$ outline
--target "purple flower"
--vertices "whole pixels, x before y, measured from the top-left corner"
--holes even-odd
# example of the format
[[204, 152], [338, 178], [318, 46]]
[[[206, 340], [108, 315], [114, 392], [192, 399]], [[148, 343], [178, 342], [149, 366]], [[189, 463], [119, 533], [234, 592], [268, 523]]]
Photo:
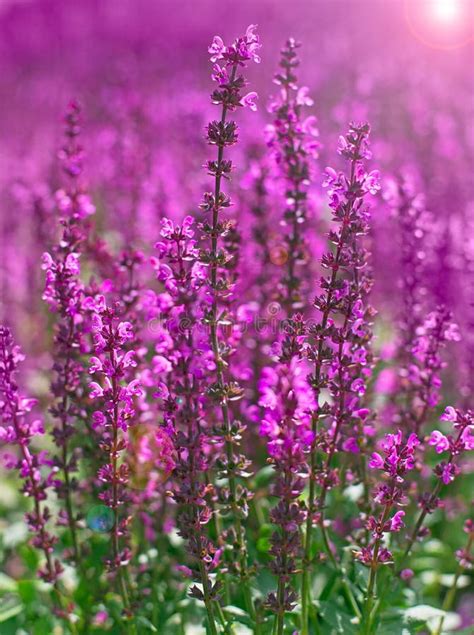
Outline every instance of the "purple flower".
[[129, 448], [125, 434], [134, 421], [135, 415], [135, 400], [143, 394], [139, 379], [131, 374], [134, 365], [129, 363], [131, 350], [126, 349], [136, 337], [131, 322], [121, 320], [123, 312], [119, 303], [109, 308], [103, 295], [97, 295], [89, 303], [94, 334], [94, 355], [90, 361], [95, 373], [100, 377], [102, 385], [97, 382], [90, 382], [89, 386], [91, 399], [102, 402], [101, 410], [96, 410], [92, 416], [93, 420], [92, 427], [101, 437], [100, 447], [106, 454], [108, 461], [98, 468], [97, 478], [104, 485], [98, 497], [113, 511], [114, 523], [111, 529], [111, 542], [112, 556], [106, 559], [107, 569], [113, 572], [126, 565], [130, 558], [130, 551], [128, 545], [128, 521], [119, 515], [128, 501], [129, 470], [127, 464], [119, 462], [120, 456]]
[[93, 356], [90, 358], [89, 373], [93, 374], [103, 369], [102, 364], [102, 363], [99, 358]]
[[90, 392], [89, 394], [91, 399], [96, 399], [101, 397], [105, 394], [101, 386], [96, 382], [92, 382], [89, 384]]
[[224, 60], [229, 67], [236, 64], [244, 65], [249, 61], [253, 61], [260, 64], [260, 58], [257, 51], [261, 48], [258, 35], [255, 33], [257, 25], [251, 25], [247, 28], [245, 36], [235, 40], [232, 45], [226, 47], [221, 37], [215, 35], [208, 51], [211, 55], [210, 60], [214, 63], [220, 60]]
[[359, 444], [357, 439], [353, 437], [348, 437], [344, 442], [342, 446], [342, 449], [346, 452], [350, 452], [356, 454], [360, 453], [360, 449]]
[[416, 328], [416, 335], [411, 348], [416, 363], [410, 365], [407, 372], [409, 383], [408, 387], [411, 403], [408, 409], [401, 415], [408, 426], [418, 433], [424, 424], [431, 409], [439, 403], [441, 386], [441, 371], [445, 365], [441, 355], [441, 350], [446, 344], [446, 334], [456, 327], [452, 322], [450, 312], [441, 307], [427, 316], [422, 324]]
[[253, 91], [248, 93], [242, 97], [239, 103], [244, 107], [248, 107], [250, 110], [255, 111], [257, 110], [256, 99], [257, 101], [258, 97], [257, 93]]
[[304, 308], [303, 300], [305, 288], [302, 288], [304, 272], [308, 269], [306, 255], [308, 251], [305, 239], [305, 223], [308, 211], [308, 197], [309, 183], [314, 171], [314, 159], [321, 144], [315, 139], [319, 135], [314, 116], [310, 120], [304, 117], [303, 108], [312, 105], [313, 101], [308, 96], [308, 87], [299, 88], [295, 71], [299, 64], [297, 49], [301, 46], [291, 37], [281, 52], [280, 67], [273, 80], [281, 87], [279, 94], [270, 101], [269, 110], [274, 116], [274, 122], [268, 130], [267, 142], [275, 162], [276, 176], [281, 178], [285, 188], [285, 207], [282, 214], [281, 225], [286, 228], [283, 243], [283, 248], [286, 254], [286, 266], [283, 270], [284, 276], [279, 285], [281, 299], [289, 318], [293, 311]]
[[400, 578], [405, 581], [408, 581], [412, 579], [414, 575], [414, 573], [412, 569], [406, 568], [407, 569], [403, 569], [400, 573]]
[[405, 516], [405, 512], [402, 510], [398, 510], [391, 519], [390, 522], [390, 531], [394, 532], [398, 532], [401, 528], [402, 529], [404, 525], [403, 518]]
[[51, 385], [54, 401], [51, 411], [55, 424], [53, 436], [57, 451], [54, 459], [58, 474], [54, 482], [56, 492], [66, 518], [72, 542], [73, 557], [76, 563], [80, 560], [80, 549], [77, 534], [77, 518], [74, 508], [75, 491], [79, 488], [74, 473], [78, 468], [78, 460], [82, 451], [73, 441], [83, 409], [80, 386], [83, 370], [81, 354], [85, 347], [83, 324], [85, 289], [80, 277], [81, 271], [80, 265], [81, 251], [89, 236], [89, 226], [86, 219], [94, 212], [94, 208], [81, 183], [84, 153], [79, 142], [79, 134], [81, 130], [81, 110], [77, 103], [73, 102], [68, 107], [65, 118], [64, 144], [59, 153], [59, 157], [66, 181], [65, 188], [56, 192], [57, 223], [61, 234], [50, 253], [43, 254], [42, 267], [46, 272], [45, 288], [42, 296], [55, 316], [54, 347], [54, 379]]
[[[16, 445], [19, 450], [20, 458], [4, 454], [4, 466], [8, 469], [16, 469], [23, 480], [22, 493], [33, 500], [33, 509], [26, 513], [26, 520], [29, 528], [33, 535], [32, 545], [43, 552], [45, 563], [38, 573], [44, 581], [54, 584], [64, 569], [52, 553], [57, 542], [57, 537], [48, 532], [47, 525], [50, 515], [48, 508], [44, 503], [47, 499], [49, 489], [53, 484], [52, 462], [45, 451], [35, 452], [31, 444], [31, 437], [44, 434], [43, 422], [37, 419], [29, 420], [26, 415], [35, 401], [21, 396], [15, 379], [18, 363], [24, 360], [19, 348], [14, 345], [13, 338], [8, 328], [0, 326], [0, 420], [2, 433], [0, 437], [3, 442]], [[47, 474], [43, 475], [46, 467]]]
[[[302, 313], [291, 314], [292, 305], [290, 295], [289, 287], [282, 312], [286, 313], [284, 332], [278, 334], [273, 349], [276, 353], [273, 367], [268, 366], [263, 369], [258, 386], [260, 394], [259, 404], [264, 410], [260, 433], [269, 436], [268, 449], [269, 459], [275, 471], [275, 478], [272, 484], [272, 492], [279, 500], [270, 513], [270, 518], [276, 529], [270, 538], [272, 562], [269, 567], [277, 579], [280, 592], [269, 592], [264, 604], [276, 615], [276, 620], [281, 622], [283, 612], [292, 610], [297, 596], [291, 584], [291, 579], [296, 573], [301, 550], [300, 531], [306, 517], [306, 509], [297, 502], [306, 484], [307, 466], [307, 449], [314, 441], [314, 433], [309, 426], [304, 413], [304, 405], [307, 400], [308, 387], [305, 381], [299, 382], [302, 348], [305, 338], [305, 326]], [[288, 183], [292, 187], [296, 187], [295, 183]]]
[[208, 51], [211, 55], [210, 62], [215, 62], [218, 60], [223, 58], [223, 54], [226, 48], [222, 39], [218, 36], [214, 36], [212, 44], [209, 46]]
[[446, 485], [453, 481], [460, 471], [457, 466], [450, 462], [443, 462], [436, 466], [434, 472], [442, 481]]
[[368, 464], [368, 467], [372, 469], [383, 469], [384, 467], [384, 459], [379, 453], [375, 452], [371, 454], [371, 459]]
[[299, 88], [296, 95], [296, 104], [299, 106], [312, 106], [314, 103], [313, 99], [310, 98], [308, 94], [309, 92], [309, 88], [305, 86], [300, 88]]
[[443, 414], [440, 419], [443, 421], [455, 422], [457, 419], [458, 415], [456, 411], [456, 409], [451, 406], [447, 406]]
[[428, 440], [428, 443], [436, 448], [436, 452], [439, 454], [448, 450], [450, 446], [448, 438], [439, 431], [435, 430], [431, 434]]

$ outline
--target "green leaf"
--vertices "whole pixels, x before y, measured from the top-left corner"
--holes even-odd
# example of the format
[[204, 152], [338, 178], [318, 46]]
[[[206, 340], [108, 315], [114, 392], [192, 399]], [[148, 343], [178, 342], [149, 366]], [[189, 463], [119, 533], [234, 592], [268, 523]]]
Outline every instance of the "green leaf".
[[320, 602], [320, 613], [325, 622], [334, 628], [334, 634], [342, 634], [346, 635], [355, 634], [358, 632], [358, 624], [352, 616], [343, 611], [337, 603], [331, 600], [329, 601]]
[[253, 625], [252, 621], [246, 612], [242, 609], [238, 607], [232, 605], [224, 606], [224, 612], [234, 618], [234, 620], [246, 625], [252, 627]]
[[17, 585], [16, 581], [12, 578], [2, 572], [0, 572], [0, 591], [5, 592], [12, 592], [16, 591]]
[[269, 484], [272, 479], [274, 472], [274, 470], [272, 466], [269, 465], [264, 467], [257, 472], [254, 477], [254, 481], [257, 488], [259, 489]]
[[331, 593], [338, 578], [338, 572], [333, 572], [329, 577], [329, 578], [322, 590], [319, 599], [322, 602], [326, 601], [331, 595]]
[[18, 552], [22, 560], [28, 569], [33, 572], [37, 569], [39, 561], [39, 557], [37, 551], [28, 545], [22, 545], [18, 548]]
[[269, 550], [271, 545], [268, 537], [263, 537], [258, 539], [256, 544], [257, 550], [258, 551], [262, 553], [268, 553]]
[[25, 605], [29, 605], [33, 603], [36, 598], [37, 594], [36, 587], [36, 580], [19, 580], [17, 583], [17, 590], [20, 597]]
[[157, 628], [146, 618], [142, 616], [138, 616], [136, 619], [137, 622], [145, 627], [150, 631], [156, 633], [158, 632]]
[[417, 631], [415, 628], [417, 629], [417, 625], [412, 624], [408, 625], [400, 617], [392, 619], [387, 620], [383, 620], [378, 624], [377, 631], [386, 635], [414, 635]]
[[0, 623], [4, 622], [19, 614], [23, 611], [23, 604], [15, 602], [16, 603], [10, 606], [0, 607]]

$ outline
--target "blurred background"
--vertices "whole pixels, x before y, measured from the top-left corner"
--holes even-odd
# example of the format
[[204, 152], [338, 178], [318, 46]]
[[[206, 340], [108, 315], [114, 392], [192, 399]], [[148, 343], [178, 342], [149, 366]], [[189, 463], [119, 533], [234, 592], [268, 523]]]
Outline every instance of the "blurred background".
[[[2, 0], [0, 7], [0, 207], [0, 319], [12, 324], [22, 345], [37, 356], [46, 349], [40, 256], [55, 238], [54, 193], [61, 183], [57, 155], [63, 129], [62, 116], [70, 98], [79, 99], [84, 109], [83, 143], [86, 153], [86, 183], [97, 207], [96, 224], [101, 235], [115, 249], [133, 245], [150, 252], [157, 237], [158, 220], [164, 215], [178, 218], [195, 210], [207, 179], [201, 167], [207, 155], [202, 131], [213, 110], [208, 98], [211, 86], [207, 47], [216, 33], [227, 41], [237, 36], [251, 23], [258, 25], [262, 43], [262, 63], [249, 70], [251, 89], [259, 92], [259, 113], [241, 113], [241, 141], [234, 153], [238, 169], [232, 184], [234, 197], [241, 194], [251, 155], [264, 145], [263, 127], [272, 119], [266, 110], [279, 50], [289, 35], [302, 42], [300, 81], [309, 87], [323, 142], [314, 195], [314, 219], [322, 220], [329, 215], [320, 188], [324, 166], [334, 164], [338, 136], [351, 120], [370, 120], [374, 155], [371, 168], [380, 168], [384, 179], [409, 170], [433, 215], [432, 234], [429, 241], [429, 283], [433, 306], [442, 301], [453, 308], [466, 343], [472, 333], [474, 192], [472, 175], [474, 142], [473, 1], [467, 0], [83, 0]], [[396, 282], [399, 248], [393, 238], [389, 209], [381, 198], [374, 213], [373, 244], [377, 308], [390, 319], [400, 302]]]
[[[65, 108], [72, 98], [83, 105], [82, 143], [86, 154], [83, 182], [96, 207], [94, 236], [104, 240], [113, 254], [137, 248], [149, 258], [159, 237], [160, 219], [195, 214], [209, 180], [202, 166], [210, 154], [204, 140], [204, 126], [216, 115], [208, 97], [212, 89], [208, 46], [216, 33], [227, 43], [243, 33], [249, 24], [258, 24], [262, 62], [248, 69], [249, 89], [259, 93], [258, 112], [239, 111], [240, 138], [231, 155], [237, 167], [229, 188], [234, 205], [232, 211], [243, 233], [240, 279], [248, 282], [236, 293], [242, 303], [251, 302], [255, 294], [254, 255], [251, 244], [254, 166], [266, 151], [264, 129], [273, 120], [266, 107], [277, 86], [272, 82], [281, 47], [290, 35], [301, 42], [299, 78], [315, 102], [306, 112], [317, 116], [322, 148], [310, 190], [307, 239], [314, 257], [308, 268], [316, 284], [319, 275], [317, 260], [325, 245], [330, 212], [322, 186], [324, 167], [341, 165], [335, 147], [351, 121], [370, 121], [373, 156], [368, 168], [381, 171], [383, 188], [372, 207], [373, 216], [371, 240], [375, 282], [373, 302], [379, 312], [376, 326], [378, 355], [389, 358], [403, 299], [400, 275], [404, 275], [400, 227], [387, 200], [392, 180], [407, 175], [431, 216], [420, 241], [418, 260], [422, 260], [426, 312], [441, 304], [448, 305], [460, 327], [461, 343], [448, 349], [449, 365], [443, 378], [443, 403], [472, 404], [474, 385], [474, 0], [0, 0], [0, 323], [8, 324], [28, 356], [21, 382], [38, 398], [45, 413], [50, 402], [52, 316], [41, 297], [45, 281], [40, 256], [59, 240], [55, 192], [64, 185], [57, 154], [63, 138]], [[25, 563], [32, 572], [37, 564], [29, 551], [20, 552], [26, 536], [17, 489], [0, 473], [0, 549], [9, 576], [23, 580]], [[422, 570], [430, 593], [438, 594], [438, 572], [451, 570], [470, 491], [466, 485], [462, 496], [446, 503], [447, 519], [437, 545], [445, 560], [425, 559]], [[267, 207], [270, 239], [278, 244], [284, 192], [271, 193]], [[457, 610], [472, 624], [472, 594], [464, 596]], [[156, 285], [152, 272], [143, 285]], [[0, 594], [7, 588], [0, 572]]]

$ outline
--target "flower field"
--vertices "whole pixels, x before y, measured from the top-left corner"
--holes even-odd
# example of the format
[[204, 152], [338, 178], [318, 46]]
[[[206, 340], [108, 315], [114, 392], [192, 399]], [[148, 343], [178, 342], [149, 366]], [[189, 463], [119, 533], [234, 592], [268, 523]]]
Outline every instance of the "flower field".
[[474, 633], [474, 452], [474, 73], [474, 5], [468, 0], [194, 0], [5, 0], [0, 5], [0, 96], [2, 105], [0, 195], [0, 635], [233, 635], [390, 635]]

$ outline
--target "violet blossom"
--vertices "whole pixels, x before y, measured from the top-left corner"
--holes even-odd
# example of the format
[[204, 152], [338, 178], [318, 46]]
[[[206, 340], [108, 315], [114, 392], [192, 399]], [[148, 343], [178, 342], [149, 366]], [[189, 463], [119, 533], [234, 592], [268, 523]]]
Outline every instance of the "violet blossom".
[[54, 457], [54, 464], [62, 478], [55, 481], [57, 495], [64, 503], [59, 522], [69, 527], [74, 560], [77, 565], [80, 559], [80, 549], [77, 534], [77, 513], [74, 508], [77, 489], [78, 449], [72, 447], [74, 437], [77, 433], [77, 422], [80, 418], [81, 409], [78, 403], [83, 366], [80, 359], [84, 347], [82, 334], [84, 286], [80, 279], [80, 261], [82, 245], [87, 239], [88, 229], [85, 219], [94, 212], [94, 208], [80, 181], [83, 170], [83, 150], [78, 140], [81, 129], [81, 111], [78, 103], [70, 102], [65, 118], [65, 142], [59, 154], [64, 172], [68, 178], [66, 189], [56, 192], [59, 220], [62, 226], [61, 237], [50, 253], [43, 253], [43, 268], [46, 272], [46, 282], [43, 298], [56, 316], [54, 363], [55, 378], [51, 386], [55, 401], [50, 410], [57, 423], [52, 435], [59, 452]]
[[19, 347], [14, 344], [11, 330], [1, 325], [0, 330], [0, 414], [2, 427], [0, 427], [0, 439], [1, 443], [19, 447], [19, 456], [4, 453], [3, 463], [6, 468], [18, 470], [19, 476], [23, 480], [22, 493], [33, 501], [33, 509], [26, 513], [26, 521], [33, 536], [32, 545], [44, 554], [44, 563], [37, 573], [45, 581], [55, 585], [63, 570], [62, 566], [54, 554], [54, 548], [58, 540], [48, 529], [47, 525], [51, 518], [51, 512], [47, 504], [48, 490], [56, 486], [56, 471], [46, 451], [35, 451], [34, 446], [34, 437], [44, 435], [44, 425], [40, 419], [33, 419], [30, 414], [37, 401], [21, 394], [15, 378], [19, 363], [25, 359]]
[[193, 360], [193, 352], [201, 345], [195, 306], [199, 296], [199, 292], [206, 280], [206, 271], [198, 259], [199, 253], [194, 236], [194, 219], [188, 215], [179, 226], [166, 218], [162, 220], [161, 239], [155, 246], [158, 250], [158, 258], [154, 259], [154, 265], [158, 276], [173, 299], [164, 315], [171, 346], [164, 352], [169, 361], [171, 370], [165, 384], [160, 387], [159, 394], [162, 399], [166, 427], [172, 431], [176, 456], [174, 463], [172, 496], [179, 506], [177, 521], [179, 533], [187, 542], [187, 550], [192, 559], [192, 568], [186, 567], [187, 575], [202, 584], [202, 593], [196, 585], [189, 590], [191, 597], [204, 601], [212, 629], [215, 629], [215, 603], [218, 599], [219, 583], [212, 583], [209, 576], [218, 566], [222, 550], [207, 537], [204, 528], [213, 519], [212, 496], [212, 487], [209, 482], [210, 444], [206, 426], [202, 395], [205, 388], [204, 380], [206, 368], [199, 358]]
[[[348, 134], [340, 137], [338, 152], [349, 163], [349, 176], [328, 167], [324, 184], [328, 190], [335, 227], [329, 231], [329, 239], [335, 248], [322, 256], [321, 267], [329, 272], [320, 282], [321, 293], [315, 298], [315, 307], [320, 313], [320, 320], [308, 329], [307, 359], [314, 364], [314, 372], [307, 377], [314, 394], [316, 405], [310, 416], [313, 439], [310, 449], [310, 482], [305, 539], [305, 553], [302, 596], [304, 630], [307, 624], [310, 560], [313, 526], [317, 521], [322, 532], [327, 553], [337, 568], [337, 563], [330, 548], [325, 521], [325, 502], [328, 491], [338, 484], [338, 470], [333, 465], [334, 456], [344, 448], [350, 451], [356, 450], [363, 437], [372, 434], [372, 428], [364, 423], [369, 413], [360, 406], [371, 373], [372, 355], [370, 348], [372, 318], [375, 313], [365, 299], [372, 285], [366, 247], [362, 238], [367, 234], [370, 215], [365, 200], [367, 194], [378, 192], [378, 171], [367, 172], [363, 162], [371, 157], [368, 141], [370, 129], [369, 124], [351, 124]], [[333, 404], [321, 403], [322, 390], [330, 390]], [[322, 451], [325, 458], [318, 462], [318, 455]], [[315, 496], [319, 484], [321, 494]], [[321, 422], [327, 420], [326, 427], [321, 426]]]
[[265, 136], [284, 182], [286, 206], [281, 223], [284, 228], [283, 247], [286, 253], [286, 274], [281, 283], [281, 301], [286, 308], [288, 314], [295, 310], [300, 310], [304, 305], [301, 286], [301, 275], [306, 264], [308, 249], [304, 239], [307, 208], [308, 186], [312, 176], [314, 159], [318, 157], [319, 143], [319, 132], [316, 125], [316, 117], [312, 115], [305, 117], [302, 108], [314, 104], [308, 95], [308, 87], [298, 87], [295, 71], [300, 64], [297, 53], [300, 44], [290, 37], [281, 51], [280, 68], [273, 80], [280, 88], [280, 92], [270, 103], [269, 110], [275, 117], [273, 124], [266, 127]]
[[100, 436], [100, 448], [107, 457], [107, 461], [98, 470], [97, 477], [104, 487], [98, 496], [113, 513], [113, 525], [111, 529], [111, 545], [112, 555], [105, 560], [109, 571], [117, 576], [124, 609], [128, 614], [131, 604], [130, 590], [124, 570], [130, 561], [129, 532], [130, 517], [126, 513], [128, 496], [129, 470], [127, 463], [122, 460], [128, 445], [127, 429], [134, 424], [135, 412], [134, 400], [143, 393], [139, 381], [133, 376], [136, 365], [135, 351], [131, 348], [134, 338], [132, 323], [121, 319], [122, 307], [118, 303], [111, 307], [107, 306], [104, 295], [89, 299], [88, 307], [91, 312], [91, 324], [95, 356], [91, 357], [89, 372], [98, 381], [91, 381], [89, 385], [89, 396], [96, 408], [94, 418], [96, 431]]
[[222, 215], [231, 205], [231, 198], [222, 191], [222, 179], [229, 179], [233, 166], [232, 160], [224, 158], [225, 150], [236, 143], [238, 138], [238, 129], [235, 121], [227, 119], [227, 115], [242, 106], [242, 90], [246, 83], [239, 71], [250, 61], [259, 62], [259, 39], [255, 32], [256, 26], [250, 25], [245, 36], [237, 38], [230, 46], [225, 46], [221, 38], [216, 35], [209, 49], [214, 66], [212, 78], [218, 84], [211, 95], [211, 102], [220, 108], [220, 119], [212, 121], [207, 125], [207, 142], [217, 148], [216, 159], [207, 161], [205, 168], [214, 179], [214, 190], [204, 194], [200, 209], [212, 217], [200, 224], [203, 247], [200, 253], [200, 262], [208, 268], [203, 322], [209, 330], [209, 342], [214, 358], [215, 368], [213, 383], [206, 389], [209, 401], [215, 404], [220, 421], [216, 421], [214, 432], [224, 447], [223, 455], [219, 459], [219, 476], [227, 481], [228, 486], [220, 488], [219, 497], [223, 510], [232, 512], [233, 527], [228, 530], [228, 539], [235, 547], [235, 557], [232, 566], [243, 582], [249, 612], [253, 615], [254, 611], [247, 581], [248, 573], [244, 526], [241, 520], [247, 516], [249, 492], [237, 481], [246, 476], [249, 463], [243, 454], [239, 453], [239, 443], [245, 428], [239, 421], [233, 419], [230, 403], [241, 398], [243, 390], [231, 376], [228, 357], [232, 352], [232, 347], [225, 343], [223, 328], [227, 323], [228, 301], [233, 289], [234, 281], [230, 264], [234, 258], [232, 221], [224, 219]]
[[363, 616], [366, 632], [370, 632], [374, 597], [376, 592], [376, 586], [377, 572], [380, 565], [385, 565], [393, 562], [393, 556], [391, 550], [383, 543], [387, 534], [399, 532], [404, 526], [405, 511], [397, 508], [406, 505], [405, 483], [407, 474], [415, 468], [415, 452], [420, 443], [419, 438], [413, 433], [404, 441], [402, 430], [398, 430], [397, 434], [387, 434], [380, 443], [381, 454], [374, 452], [368, 465], [369, 469], [381, 471], [386, 481], [377, 486], [373, 494], [373, 499], [381, 508], [378, 517], [370, 515], [367, 520], [366, 526], [370, 534], [369, 542], [354, 553], [355, 557], [363, 564], [370, 568]]

